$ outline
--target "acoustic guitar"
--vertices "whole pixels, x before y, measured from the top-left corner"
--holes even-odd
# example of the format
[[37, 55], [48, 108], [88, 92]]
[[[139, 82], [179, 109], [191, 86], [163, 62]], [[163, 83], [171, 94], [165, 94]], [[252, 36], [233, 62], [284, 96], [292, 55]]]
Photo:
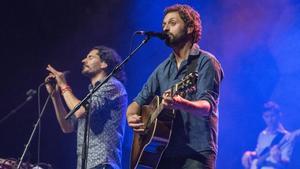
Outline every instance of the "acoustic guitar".
[[[164, 108], [162, 104], [162, 98], [158, 96], [155, 96], [151, 103], [142, 107], [141, 116], [142, 121], [144, 124], [144, 131], [142, 134], [138, 133], [134, 133], [134, 137], [133, 142], [131, 153], [131, 169], [155, 169], [158, 165], [164, 151], [167, 147], [170, 140], [170, 137], [172, 132], [173, 120], [175, 117], [175, 110], [169, 110]], [[171, 87], [168, 94], [172, 97], [178, 95], [185, 97], [186, 94], [191, 93], [196, 91], [196, 84], [198, 77], [198, 73], [194, 72], [186, 76], [178, 83], [177, 83]]]

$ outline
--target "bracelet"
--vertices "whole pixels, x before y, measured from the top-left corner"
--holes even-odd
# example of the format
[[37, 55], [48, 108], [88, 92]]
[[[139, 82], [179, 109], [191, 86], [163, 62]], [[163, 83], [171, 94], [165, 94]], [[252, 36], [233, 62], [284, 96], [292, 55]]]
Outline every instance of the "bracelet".
[[72, 90], [70, 86], [66, 85], [65, 87], [59, 89], [61, 89], [61, 94], [63, 94], [68, 91], [72, 92]]

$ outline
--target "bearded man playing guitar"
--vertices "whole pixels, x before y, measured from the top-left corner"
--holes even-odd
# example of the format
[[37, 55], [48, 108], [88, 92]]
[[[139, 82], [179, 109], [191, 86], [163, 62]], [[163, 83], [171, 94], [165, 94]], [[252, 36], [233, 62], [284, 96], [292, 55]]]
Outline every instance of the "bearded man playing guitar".
[[[178, 169], [215, 169], [216, 156], [217, 152], [218, 120], [218, 105], [220, 84], [223, 78], [223, 72], [220, 64], [213, 55], [199, 48], [197, 44], [200, 40], [202, 27], [199, 13], [191, 7], [187, 5], [176, 4], [165, 9], [162, 25], [163, 32], [169, 37], [164, 41], [173, 51], [168, 58], [157, 67], [148, 79], [143, 88], [127, 109], [127, 117], [128, 125], [133, 128], [135, 136], [133, 146], [131, 164], [131, 169], [141, 168]], [[142, 116], [141, 114], [142, 110], [152, 109], [155, 112]], [[187, 92], [190, 84], [194, 84], [192, 93]], [[142, 108], [147, 103], [153, 99], [150, 106]], [[161, 136], [169, 129], [170, 131], [165, 137]], [[164, 110], [171, 110], [167, 114]], [[155, 95], [161, 96], [154, 99]], [[148, 133], [155, 133], [158, 135], [152, 134]]]

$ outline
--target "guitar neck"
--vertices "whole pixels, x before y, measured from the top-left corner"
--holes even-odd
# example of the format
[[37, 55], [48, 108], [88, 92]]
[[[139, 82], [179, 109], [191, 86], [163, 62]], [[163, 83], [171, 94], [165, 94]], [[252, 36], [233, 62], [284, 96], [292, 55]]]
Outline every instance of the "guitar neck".
[[[193, 72], [183, 78], [183, 80], [177, 83], [170, 88], [166, 93], [167, 93], [172, 97], [176, 95], [180, 95], [181, 97], [185, 97], [186, 94], [194, 92], [196, 89], [196, 87], [195, 86], [198, 78], [198, 74], [197, 72]], [[163, 111], [164, 107], [161, 101], [162, 101], [162, 98], [158, 96], [155, 96], [155, 97], [150, 104], [150, 105], [152, 108], [153, 112], [151, 112], [151, 115], [149, 119], [149, 125], [153, 123], [157, 118], [162, 111]], [[173, 113], [174, 115], [174, 111], [173, 109]]]
[[[277, 144], [277, 146], [279, 149], [280, 150], [281, 150], [287, 146], [288, 146], [288, 144], [290, 140], [289, 140], [284, 137], [283, 137], [281, 141]], [[268, 152], [258, 157], [258, 161], [264, 161], [270, 154], [270, 149]], [[300, 129], [299, 129], [289, 134], [296, 136], [294, 137], [296, 137], [300, 135]]]

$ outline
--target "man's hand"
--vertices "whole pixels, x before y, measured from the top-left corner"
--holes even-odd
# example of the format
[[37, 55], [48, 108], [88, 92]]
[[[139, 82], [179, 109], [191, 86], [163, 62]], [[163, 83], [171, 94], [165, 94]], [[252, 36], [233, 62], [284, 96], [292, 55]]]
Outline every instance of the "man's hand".
[[171, 97], [171, 95], [170, 90], [168, 90], [163, 94], [163, 98], [162, 103], [164, 107], [164, 108], [171, 109], [182, 109], [184, 105], [183, 106], [184, 102], [184, 98], [183, 98], [179, 95], [178, 95]]
[[144, 124], [141, 119], [141, 116], [134, 114], [132, 115], [128, 115], [127, 117], [128, 125], [133, 128], [134, 132], [143, 133], [144, 131]]
[[52, 96], [56, 94], [59, 94], [59, 87], [56, 85], [51, 83], [50, 80], [51, 79], [56, 77], [54, 75], [50, 73], [45, 79], [45, 85], [48, 93], [52, 95]]
[[63, 87], [68, 86], [66, 81], [65, 76], [63, 72], [58, 71], [55, 69], [50, 65], [48, 65], [46, 69], [49, 71], [51, 76], [54, 77], [57, 83], [57, 85], [61, 88], [65, 88]]
[[245, 169], [250, 169], [251, 166], [256, 155], [256, 152], [252, 151], [246, 151], [243, 156], [241, 160], [241, 162]]
[[281, 161], [281, 151], [277, 145], [276, 145], [272, 147], [270, 153], [270, 155], [274, 160], [278, 162]]
[[129, 105], [126, 113], [128, 125], [133, 128], [134, 132], [141, 133], [145, 132], [144, 131], [144, 122], [143, 124], [141, 116], [137, 115], [139, 114], [141, 110], [141, 106], [138, 103], [134, 102]]

